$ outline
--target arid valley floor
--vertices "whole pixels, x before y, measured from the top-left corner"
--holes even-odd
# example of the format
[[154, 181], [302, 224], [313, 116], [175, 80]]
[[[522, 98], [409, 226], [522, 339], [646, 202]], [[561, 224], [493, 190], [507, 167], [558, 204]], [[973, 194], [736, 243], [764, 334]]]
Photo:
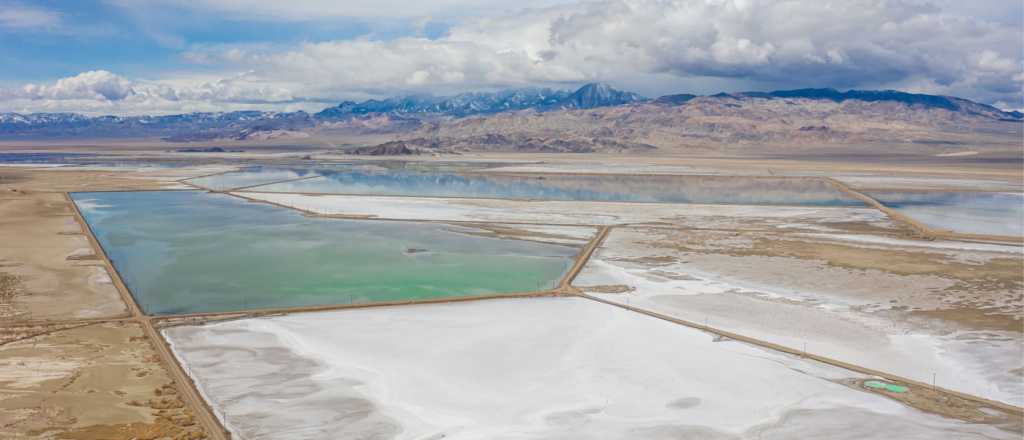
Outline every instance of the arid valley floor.
[[[852, 160], [699, 158], [664, 156], [489, 154], [370, 160], [321, 152], [175, 153], [125, 150], [88, 164], [0, 163], [0, 438], [117, 439], [456, 438], [784, 439], [789, 438], [1020, 439], [1024, 431], [1024, 263], [1020, 216], [1024, 184], [1018, 162], [1007, 165], [951, 157], [900, 165]], [[438, 295], [443, 273], [419, 297], [325, 294], [287, 305], [256, 298], [207, 309], [190, 304], [153, 302], [146, 276], [191, 290], [213, 285], [209, 275], [184, 270], [236, 270], [259, 280], [259, 270], [301, 270], [295, 279], [336, 270], [278, 260], [259, 244], [277, 232], [259, 223], [244, 230], [248, 254], [209, 260], [168, 243], [145, 240], [144, 229], [112, 229], [125, 216], [109, 206], [123, 196], [161, 197], [170, 193], [195, 195], [216, 225], [219, 207], [285, 216], [297, 225], [373, 227], [363, 238], [398, 254], [390, 278], [473, 266], [485, 284], [496, 277], [485, 266], [493, 261], [539, 275], [533, 280], [490, 290], [471, 285]], [[296, 248], [358, 264], [344, 249], [360, 247], [342, 237], [325, 250], [302, 241]], [[168, 259], [144, 262], [171, 267], [157, 277], [125, 260], [143, 250]], [[445, 243], [420, 240], [416, 234], [445, 238]], [[452, 258], [466, 254], [480, 266]], [[927, 197], [944, 197], [936, 209]]]

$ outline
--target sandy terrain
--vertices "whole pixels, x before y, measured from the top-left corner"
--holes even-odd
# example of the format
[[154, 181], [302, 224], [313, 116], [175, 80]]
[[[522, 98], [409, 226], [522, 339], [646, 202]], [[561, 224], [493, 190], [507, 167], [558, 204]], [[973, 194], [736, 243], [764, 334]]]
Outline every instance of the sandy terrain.
[[935, 372], [939, 384], [952, 389], [1016, 404], [1024, 402], [1024, 387], [1020, 378], [1022, 343], [1021, 319], [1024, 312], [1022, 261], [1019, 247], [938, 241], [916, 241], [871, 235], [799, 234], [628, 228], [615, 228], [573, 284], [606, 299], [642, 307], [745, 335], [808, 351], [930, 383]]
[[96, 318], [101, 317], [124, 316], [127, 311], [104, 265], [97, 257], [73, 215], [73, 209], [62, 193], [0, 190], [0, 263], [0, 277], [8, 280], [4, 295], [0, 296], [0, 322], [12, 319]]
[[84, 439], [154, 439], [158, 438], [195, 439], [205, 438], [203, 432], [194, 422], [190, 410], [184, 407], [174, 386], [138, 326], [132, 323], [107, 323], [72, 327], [35, 336], [18, 335], [47, 332], [51, 329], [0, 328], [0, 336], [17, 335], [22, 339], [0, 341], [0, 437], [7, 439], [38, 438]]
[[984, 425], [970, 424], [922, 413], [884, 397], [843, 386], [842, 381], [860, 378], [850, 372], [728, 341], [718, 342], [702, 332], [583, 299], [549, 298], [544, 299], [479, 301], [470, 303], [380, 308], [241, 320], [198, 326], [173, 327], [164, 332], [220, 415], [238, 439], [352, 438], [451, 439], [594, 438], [664, 439], [673, 438], [880, 438], [1014, 438], [1015, 434]]
[[105, 170], [40, 169], [0, 167], [0, 244], [0, 350], [0, 438], [133, 439], [196, 439], [209, 437], [192, 412], [198, 405], [186, 406], [180, 396], [190, 391], [175, 384], [189, 383], [180, 377], [175, 382], [164, 368], [171, 359], [168, 352], [157, 353], [142, 328], [149, 323], [131, 317], [113, 278], [91, 245], [63, 191], [93, 189], [162, 188], [178, 186], [174, 180], [210, 170], [201, 169], [153, 173], [129, 169]]

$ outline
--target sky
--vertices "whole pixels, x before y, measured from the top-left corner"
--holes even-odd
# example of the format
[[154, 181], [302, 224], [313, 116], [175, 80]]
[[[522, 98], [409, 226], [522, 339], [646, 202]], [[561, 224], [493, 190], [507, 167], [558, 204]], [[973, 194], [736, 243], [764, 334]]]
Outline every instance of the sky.
[[603, 82], [650, 97], [674, 93], [710, 93], [819, 87], [898, 90], [958, 96], [1009, 109], [1024, 108], [1024, 2], [1013, 0], [525, 0], [510, 1], [490, 0], [88, 0], [62, 1], [0, 0], [0, 112], [68, 112], [127, 115], [240, 110], [315, 111], [340, 102], [409, 94], [443, 95], [521, 87], [574, 88], [589, 82]]

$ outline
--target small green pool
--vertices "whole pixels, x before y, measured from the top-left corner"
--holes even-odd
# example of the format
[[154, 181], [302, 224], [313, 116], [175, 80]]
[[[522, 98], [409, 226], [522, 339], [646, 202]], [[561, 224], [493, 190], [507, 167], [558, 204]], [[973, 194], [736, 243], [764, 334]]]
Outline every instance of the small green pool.
[[905, 393], [909, 390], [908, 387], [900, 385], [888, 383], [881, 381], [874, 380], [864, 381], [864, 386], [869, 388], [883, 390], [895, 393]]

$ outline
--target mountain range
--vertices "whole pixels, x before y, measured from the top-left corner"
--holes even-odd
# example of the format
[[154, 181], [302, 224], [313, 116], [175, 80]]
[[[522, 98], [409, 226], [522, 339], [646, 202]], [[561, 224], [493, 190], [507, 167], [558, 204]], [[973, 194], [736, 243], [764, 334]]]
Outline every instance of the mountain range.
[[0, 114], [0, 140], [85, 139], [162, 139], [169, 142], [299, 142], [303, 139], [374, 135], [384, 142], [360, 146], [352, 152], [368, 154], [418, 153], [432, 151], [453, 152], [483, 150], [516, 151], [618, 151], [675, 148], [681, 146], [708, 148], [714, 145], [764, 143], [819, 144], [889, 142], [949, 145], [960, 143], [977, 134], [1000, 145], [1019, 132], [1024, 115], [956, 97], [886, 91], [808, 89], [707, 95], [677, 94], [650, 99], [595, 82], [573, 91], [538, 88], [513, 89], [489, 93], [466, 93], [445, 97], [416, 95], [358, 102], [347, 101], [316, 113], [244, 111], [153, 116], [111, 116], [89, 117], [72, 113]]
[[576, 109], [588, 109], [600, 107], [620, 105], [643, 101], [642, 97], [634, 93], [617, 90], [606, 84], [592, 83], [583, 86], [575, 91], [530, 88], [506, 90], [493, 93], [466, 93], [448, 97], [413, 96], [364, 101], [359, 103], [348, 101], [316, 113], [315, 117], [323, 119], [343, 118], [352, 115], [362, 115], [375, 113], [424, 114], [441, 114], [460, 117], [531, 109], [541, 111]]

